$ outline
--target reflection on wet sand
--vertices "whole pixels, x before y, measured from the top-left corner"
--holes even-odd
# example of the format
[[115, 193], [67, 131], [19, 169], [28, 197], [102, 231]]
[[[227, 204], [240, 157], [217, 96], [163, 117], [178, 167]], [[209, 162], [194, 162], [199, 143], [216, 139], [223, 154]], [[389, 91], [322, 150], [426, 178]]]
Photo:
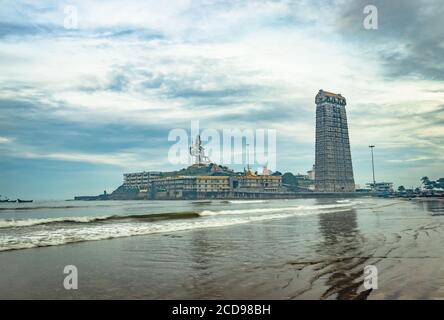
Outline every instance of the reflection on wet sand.
[[[295, 299], [307, 297], [311, 297], [310, 292], [315, 292], [322, 299], [365, 299], [371, 291], [362, 289], [363, 277], [364, 268], [369, 257], [363, 254], [363, 236], [360, 234], [357, 221], [357, 212], [353, 209], [338, 212], [336, 211], [322, 213], [318, 215], [318, 222], [319, 232], [322, 237], [313, 248], [314, 257], [308, 262], [306, 258], [298, 262], [293, 262], [294, 265], [299, 267], [300, 276], [309, 277], [309, 285], [295, 294], [291, 298]], [[321, 199], [316, 202], [320, 205], [331, 204], [331, 201]]]
[[191, 262], [190, 266], [193, 271], [190, 274], [190, 278], [185, 282], [184, 289], [193, 293], [193, 297], [198, 299], [203, 298], [210, 292], [215, 295], [218, 294], [217, 289], [212, 285], [214, 281], [213, 280], [214, 274], [213, 270], [217, 267], [215, 259], [221, 252], [220, 245], [211, 241], [211, 235], [208, 234], [208, 230], [201, 230], [191, 234], [190, 243], [190, 256]]
[[[282, 217], [220, 227], [204, 228], [103, 241], [92, 241], [69, 245], [1, 253], [0, 298], [112, 298], [161, 299], [428, 299], [444, 299], [444, 230], [443, 201], [415, 199], [409, 200], [371, 198], [356, 200], [333, 199], [278, 202], [268, 204], [270, 208], [282, 207]], [[82, 287], [76, 292], [65, 291], [54, 277], [57, 267], [75, 263], [82, 271]], [[241, 211], [235, 214], [220, 214], [213, 217], [199, 217], [191, 222], [197, 224], [201, 221], [221, 221], [272, 216], [276, 213]], [[364, 268], [368, 265], [375, 265], [378, 271], [378, 288], [371, 291], [364, 288]], [[229, 213], [240, 208], [237, 204], [231, 207]], [[32, 285], [37, 279], [41, 285]]]
[[436, 216], [444, 215], [444, 202], [443, 200], [439, 201], [433, 200], [420, 200], [415, 202], [423, 208], [421, 209], [428, 211], [431, 215]]
[[362, 237], [359, 232], [356, 216], [356, 212], [354, 209], [339, 213], [324, 213], [319, 215], [319, 225], [323, 240], [319, 245], [317, 249], [317, 253], [325, 257], [325, 262], [319, 266], [318, 272], [326, 276], [325, 285], [329, 287], [321, 296], [322, 299], [334, 298], [339, 299], [365, 299], [371, 291], [371, 289], [358, 292], [363, 282], [363, 273], [365, 262], [369, 259], [363, 254], [362, 241]]

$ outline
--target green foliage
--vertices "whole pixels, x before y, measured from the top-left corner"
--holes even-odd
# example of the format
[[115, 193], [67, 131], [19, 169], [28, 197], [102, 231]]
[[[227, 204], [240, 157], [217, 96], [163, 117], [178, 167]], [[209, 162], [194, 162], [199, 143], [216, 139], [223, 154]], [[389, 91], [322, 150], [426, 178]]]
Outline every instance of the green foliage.
[[425, 189], [430, 190], [437, 188], [439, 188], [444, 189], [444, 178], [440, 178], [435, 181], [431, 180], [426, 176], [425, 176], [421, 178], [422, 183]]
[[198, 167], [196, 166], [190, 166], [177, 171], [170, 172], [166, 172], [162, 173], [162, 177], [188, 176], [200, 176], [204, 175], [213, 176], [231, 176], [235, 173], [226, 166], [221, 166], [212, 163], [207, 166]]
[[290, 190], [296, 191], [305, 190], [309, 188], [313, 183], [313, 181], [302, 175], [295, 175], [291, 172], [287, 172], [282, 175], [282, 182], [283, 184], [288, 186]]
[[297, 184], [297, 180], [295, 176], [290, 172], [287, 172], [282, 175], [282, 183], [294, 186], [298, 185]]

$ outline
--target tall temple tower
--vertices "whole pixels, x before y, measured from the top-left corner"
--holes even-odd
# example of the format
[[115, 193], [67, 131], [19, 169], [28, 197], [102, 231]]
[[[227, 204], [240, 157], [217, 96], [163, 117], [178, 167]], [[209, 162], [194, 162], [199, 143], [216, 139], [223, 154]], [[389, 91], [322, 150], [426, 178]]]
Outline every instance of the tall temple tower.
[[321, 192], [351, 192], [355, 190], [347, 122], [346, 112], [345, 108], [346, 100], [341, 94], [336, 94], [321, 90], [320, 89], [315, 99], [316, 107], [316, 134], [315, 157], [315, 190]]

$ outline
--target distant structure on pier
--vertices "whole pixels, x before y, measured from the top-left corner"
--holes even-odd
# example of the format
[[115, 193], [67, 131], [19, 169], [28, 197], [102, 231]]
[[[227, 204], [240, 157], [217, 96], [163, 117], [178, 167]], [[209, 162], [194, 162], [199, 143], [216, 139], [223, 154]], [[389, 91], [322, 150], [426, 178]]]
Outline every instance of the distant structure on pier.
[[315, 157], [315, 190], [319, 192], [350, 192], [355, 191], [355, 187], [353, 173], [347, 121], [345, 106], [347, 101], [341, 94], [337, 94], [321, 90], [320, 89], [315, 99], [316, 107], [316, 134]]

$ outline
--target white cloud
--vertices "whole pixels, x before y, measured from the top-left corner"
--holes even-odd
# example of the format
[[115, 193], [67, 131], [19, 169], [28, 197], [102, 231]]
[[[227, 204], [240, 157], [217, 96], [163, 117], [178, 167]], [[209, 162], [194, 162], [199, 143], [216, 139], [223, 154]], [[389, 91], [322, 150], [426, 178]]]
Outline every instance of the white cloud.
[[[255, 2], [181, 1], [117, 1], [89, 1], [73, 2], [79, 9], [79, 30], [68, 34], [55, 30], [52, 34], [29, 37], [20, 37], [0, 43], [1, 68], [0, 83], [0, 98], [25, 99], [45, 104], [44, 116], [85, 125], [108, 124], [184, 127], [192, 120], [199, 120], [208, 128], [260, 126], [277, 129], [278, 138], [293, 139], [295, 143], [314, 144], [314, 96], [320, 88], [342, 93], [346, 97], [352, 149], [377, 143], [379, 148], [394, 151], [409, 147], [427, 149], [437, 157], [442, 156], [444, 151], [437, 141], [444, 138], [443, 127], [420, 115], [437, 110], [444, 100], [444, 85], [442, 81], [403, 77], [386, 79], [386, 66], [371, 43], [365, 44], [349, 41], [337, 34], [335, 24], [342, 13], [334, 10], [334, 4], [346, 3], [341, 1], [319, 5], [309, 1], [287, 2]], [[130, 166], [141, 160], [135, 154], [119, 151], [110, 155], [92, 154], [81, 152], [55, 152], [47, 154], [33, 150], [26, 157]], [[15, 21], [30, 19], [33, 24], [63, 24], [63, 2], [51, 10], [40, 10], [16, 17]], [[108, 87], [119, 74], [130, 82], [121, 92]], [[404, 44], [386, 44], [385, 49], [397, 48], [396, 54], [403, 55]], [[113, 32], [135, 30], [130, 36], [113, 37]], [[423, 159], [415, 156], [405, 160], [386, 160], [392, 163], [399, 161], [410, 163]], [[39, 6], [30, 2], [23, 4], [23, 12]], [[269, 112], [270, 118], [255, 119], [258, 112]], [[0, 18], [8, 22], [12, 12], [8, 9]], [[293, 150], [277, 150], [290, 155], [281, 158], [291, 158]], [[289, 115], [276, 121], [274, 114]], [[2, 145], [9, 142], [8, 138], [0, 138]], [[145, 34], [160, 35], [151, 38]], [[150, 86], [147, 81], [157, 82]]]
[[431, 157], [423, 156], [421, 157], [405, 159], [393, 159], [387, 160], [387, 162], [392, 163], [399, 163], [414, 162], [426, 160], [428, 160], [432, 159]]

